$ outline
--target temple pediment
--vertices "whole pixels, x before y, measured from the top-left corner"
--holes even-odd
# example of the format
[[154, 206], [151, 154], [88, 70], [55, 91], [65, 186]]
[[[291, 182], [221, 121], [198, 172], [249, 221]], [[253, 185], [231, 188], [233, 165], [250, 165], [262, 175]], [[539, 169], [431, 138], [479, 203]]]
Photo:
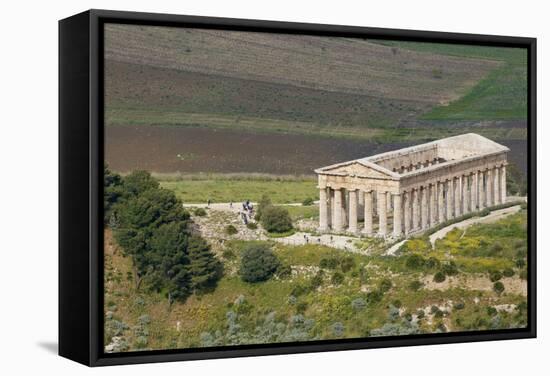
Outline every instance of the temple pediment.
[[321, 174], [357, 177], [375, 178], [382, 179], [395, 178], [396, 174], [382, 167], [370, 162], [357, 160], [329, 166], [316, 170], [316, 172]]

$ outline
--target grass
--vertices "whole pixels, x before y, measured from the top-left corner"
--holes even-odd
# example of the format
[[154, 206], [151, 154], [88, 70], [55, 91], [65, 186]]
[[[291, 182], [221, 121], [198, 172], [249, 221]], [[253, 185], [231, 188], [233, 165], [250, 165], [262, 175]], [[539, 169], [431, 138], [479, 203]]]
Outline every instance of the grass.
[[437, 106], [419, 118], [429, 120], [514, 120], [527, 118], [527, 49], [505, 48], [465, 45], [457, 45], [430, 43], [391, 42], [381, 42], [384, 44], [426, 53], [433, 53], [459, 57], [493, 60], [501, 64], [461, 97], [447, 105]]
[[318, 200], [318, 192], [315, 179], [301, 180], [243, 180], [216, 178], [210, 179], [196, 180], [161, 181], [161, 186], [174, 191], [177, 196], [185, 203], [205, 203], [210, 199], [212, 203], [231, 202], [238, 204], [247, 200], [254, 202], [258, 202], [263, 195], [268, 195], [274, 204], [301, 203], [305, 198], [312, 197]]

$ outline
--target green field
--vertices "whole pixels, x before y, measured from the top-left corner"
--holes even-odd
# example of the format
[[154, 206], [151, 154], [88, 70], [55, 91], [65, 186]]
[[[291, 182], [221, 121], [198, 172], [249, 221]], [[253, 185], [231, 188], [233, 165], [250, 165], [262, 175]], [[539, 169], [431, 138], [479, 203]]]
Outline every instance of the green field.
[[[115, 332], [124, 337], [131, 350], [142, 348], [158, 349], [341, 338], [368, 336], [512, 328], [526, 326], [526, 299], [521, 287], [525, 282], [526, 235], [525, 230], [527, 217], [524, 211], [495, 223], [471, 226], [465, 233], [454, 231], [438, 242], [435, 250], [430, 250], [423, 238], [411, 240], [398, 257], [368, 256], [347, 253], [319, 245], [293, 246], [269, 243], [280, 261], [297, 271], [290, 276], [259, 283], [244, 283], [237, 274], [241, 249], [250, 242], [234, 240], [226, 243], [221, 257], [224, 263], [225, 275], [213, 292], [191, 297], [184, 303], [175, 303], [169, 306], [165, 296], [142, 289], [136, 290], [133, 284], [131, 260], [118, 252], [107, 231], [106, 242], [112, 245], [106, 255], [106, 307], [111, 318], [107, 320], [106, 342]], [[433, 283], [435, 272], [448, 270], [448, 261], [456, 262], [456, 270], [451, 268], [444, 282]], [[492, 291], [496, 279], [504, 285], [504, 292]], [[461, 281], [458, 285], [446, 285], [450, 279]], [[427, 262], [437, 258], [436, 264]]]
[[[443, 44], [433, 43], [389, 42], [380, 42], [382, 43], [400, 48], [428, 53], [433, 53], [452, 56], [491, 60], [500, 62], [500, 66], [490, 72], [488, 76], [483, 79], [461, 97], [448, 105], [436, 107], [419, 118], [429, 120], [514, 120], [527, 118], [527, 53], [525, 49]], [[441, 74], [444, 75], [444, 66]]]
[[208, 199], [213, 203], [223, 203], [232, 202], [237, 203], [249, 200], [253, 202], [258, 202], [263, 195], [268, 195], [274, 204], [301, 203], [307, 198], [318, 199], [318, 190], [316, 187], [317, 182], [313, 179], [303, 180], [259, 180], [253, 179], [247, 180], [219, 179], [218, 178], [203, 180], [191, 180], [161, 181], [161, 186], [174, 191], [177, 197], [181, 199], [184, 203], [206, 203]]

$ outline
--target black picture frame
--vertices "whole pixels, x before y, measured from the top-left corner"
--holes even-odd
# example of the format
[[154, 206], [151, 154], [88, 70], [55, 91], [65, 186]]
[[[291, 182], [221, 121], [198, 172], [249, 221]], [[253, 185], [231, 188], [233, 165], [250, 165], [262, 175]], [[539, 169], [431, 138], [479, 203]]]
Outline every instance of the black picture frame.
[[[536, 38], [451, 33], [298, 23], [99, 10], [89, 10], [59, 21], [59, 355], [89, 366], [98, 366], [137, 363], [298, 353], [497, 340], [529, 338], [536, 336]], [[527, 48], [528, 55], [528, 229], [528, 327], [521, 329], [496, 330], [387, 337], [316, 341], [312, 342], [170, 350], [162, 350], [109, 354], [103, 352], [103, 228], [102, 217], [103, 125], [103, 25], [107, 22], [164, 26], [191, 27], [328, 36], [362, 37], [411, 41]]]

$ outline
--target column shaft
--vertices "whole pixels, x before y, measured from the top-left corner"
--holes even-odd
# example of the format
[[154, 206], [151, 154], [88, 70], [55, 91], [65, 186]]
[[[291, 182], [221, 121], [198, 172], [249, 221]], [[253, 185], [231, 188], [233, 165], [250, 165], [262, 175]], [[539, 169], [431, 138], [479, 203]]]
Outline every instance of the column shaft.
[[494, 175], [492, 169], [488, 169], [486, 173], [487, 174], [486, 185], [486, 198], [487, 206], [490, 207], [494, 205], [494, 183], [493, 178], [494, 180]]
[[470, 192], [470, 210], [474, 213], [477, 209], [477, 202], [478, 182], [478, 174], [479, 173], [475, 172], [472, 175], [471, 179]]
[[319, 223], [320, 221], [319, 227], [320, 231], [326, 231], [328, 228], [328, 216], [327, 193], [327, 188], [320, 188], [320, 192], [319, 197], [320, 197], [319, 204]]
[[358, 203], [357, 196], [357, 191], [355, 190], [350, 190], [349, 193], [349, 228], [348, 228], [350, 232], [355, 233], [357, 232], [357, 207]]
[[402, 198], [401, 194], [397, 194], [393, 196], [393, 232], [394, 236], [398, 237], [402, 235]]
[[411, 193], [409, 192], [404, 192], [404, 198], [403, 196], [404, 201], [403, 205], [404, 215], [404, 230], [406, 235], [410, 232], [411, 228]]
[[459, 217], [461, 214], [461, 181], [460, 177], [456, 177], [454, 180], [454, 212], [455, 217]]
[[506, 177], [506, 167], [504, 164], [500, 169], [500, 189], [501, 199], [501, 203], [506, 203], [507, 197]]
[[500, 179], [499, 175], [500, 169], [496, 166], [493, 170], [493, 183], [494, 181], [493, 188], [493, 201], [494, 205], [502, 204], [501, 203], [501, 196], [499, 186], [500, 188]]
[[342, 231], [343, 227], [342, 220], [342, 190], [337, 188], [334, 192], [334, 208], [333, 206], [334, 213], [334, 217], [333, 230], [338, 232]]
[[446, 214], [445, 219], [448, 220], [454, 218], [453, 211], [453, 179], [449, 179], [447, 182], [446, 193]]
[[428, 207], [428, 187], [424, 186], [423, 188], [422, 186], [421, 197], [421, 221], [422, 229], [427, 229], [428, 227], [429, 220], [428, 219], [429, 212]]
[[419, 202], [419, 189], [415, 189], [411, 191], [412, 201], [412, 230], [416, 230], [420, 227], [420, 223]]
[[438, 204], [438, 209], [437, 213], [438, 217], [438, 222], [440, 223], [445, 221], [445, 217], [444, 196], [444, 182], [438, 182], [437, 184]]
[[478, 206], [479, 210], [483, 209], [487, 206], [486, 202], [485, 185], [484, 183], [486, 178], [484, 171], [479, 171], [478, 174]]
[[436, 195], [437, 194], [436, 189], [437, 184], [431, 184], [429, 188], [429, 203], [430, 221], [429, 226], [432, 227], [436, 224], [437, 220], [436, 221], [437, 216]]
[[386, 199], [387, 201], [387, 196], [386, 192], [378, 191], [377, 190], [378, 211], [379, 221], [379, 225], [378, 234], [381, 236], [386, 236], [387, 232], [387, 206]]
[[370, 236], [373, 234], [373, 202], [372, 191], [368, 191], [370, 192], [364, 192], [364, 233]]
[[470, 197], [468, 189], [469, 189], [469, 176], [467, 175], [463, 175], [462, 178], [462, 214], [467, 214], [469, 211], [469, 201]]

